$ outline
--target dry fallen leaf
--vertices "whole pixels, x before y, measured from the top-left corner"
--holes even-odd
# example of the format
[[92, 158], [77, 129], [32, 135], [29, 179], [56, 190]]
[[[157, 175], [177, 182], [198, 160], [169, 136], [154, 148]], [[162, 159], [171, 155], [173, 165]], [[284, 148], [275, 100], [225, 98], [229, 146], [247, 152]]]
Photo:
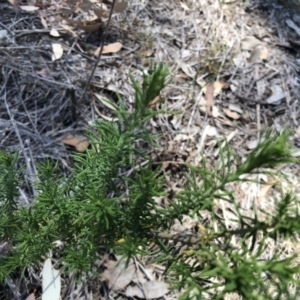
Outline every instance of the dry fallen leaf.
[[214, 82], [214, 96], [218, 96], [216, 95], [220, 94], [221, 90], [225, 87], [225, 83], [223, 82], [218, 81]]
[[210, 125], [207, 125], [206, 132], [207, 136], [213, 137], [217, 135], [217, 129], [214, 127]]
[[153, 299], [160, 298], [167, 294], [169, 291], [169, 286], [167, 283], [159, 281], [149, 281], [145, 283], [140, 285], [140, 287], [138, 286], [128, 286], [125, 292], [126, 296], [129, 297], [136, 297], [144, 299]]
[[54, 37], [59, 37], [60, 35], [58, 31], [56, 29], [52, 28], [50, 32], [50, 35]]
[[243, 110], [240, 108], [241, 107], [235, 104], [229, 104], [228, 109], [232, 111], [234, 111], [240, 114], [243, 114]]
[[214, 102], [214, 83], [212, 82], [208, 84], [206, 88], [206, 100], [207, 112], [208, 116], [212, 116], [212, 109]]
[[154, 54], [156, 50], [155, 48], [150, 48], [152, 49], [148, 49], [144, 51], [141, 51], [142, 55], [146, 57], [152, 57]]
[[60, 275], [59, 271], [53, 268], [50, 257], [44, 262], [44, 264], [42, 272], [42, 285], [43, 289], [42, 300], [60, 300], [61, 284]]
[[224, 109], [224, 112], [228, 117], [236, 120], [240, 118], [241, 116], [241, 115], [234, 111], [232, 111], [229, 109]]
[[199, 107], [200, 111], [204, 113], [208, 113], [208, 109], [211, 109], [211, 116], [214, 118], [216, 118], [220, 116], [220, 113], [218, 107], [217, 108], [214, 104], [212, 108], [211, 108], [207, 106], [207, 102], [204, 98], [201, 98], [200, 102], [199, 100]]
[[17, 0], [7, 0], [14, 6], [16, 6], [17, 2]]
[[94, 12], [96, 16], [100, 19], [107, 17], [107, 12], [104, 8], [103, 10], [103, 2], [102, 5], [101, 9], [94, 9]]
[[188, 6], [184, 3], [182, 2], [180, 2], [180, 6], [184, 9], [188, 11], [190, 10]]
[[241, 49], [246, 51], [250, 51], [257, 47], [257, 46], [262, 45], [262, 42], [253, 36], [248, 36], [250, 37], [244, 38], [241, 42]]
[[109, 288], [114, 289], [112, 290], [117, 291], [124, 290], [130, 283], [131, 282], [135, 272], [135, 265], [131, 262], [126, 269], [126, 261], [113, 261], [111, 260], [107, 262], [107, 269], [103, 272], [101, 280], [104, 281], [108, 281]]
[[36, 294], [32, 293], [25, 299], [28, 300], [35, 300], [35, 295]]
[[59, 43], [52, 43], [52, 48], [53, 52], [52, 57], [52, 61], [53, 61], [57, 60], [61, 58], [63, 54], [63, 48], [61, 44]]
[[89, 146], [89, 142], [85, 137], [81, 136], [66, 135], [62, 140], [63, 143], [67, 145], [74, 146], [78, 152], [82, 152], [86, 151], [87, 147]]
[[97, 21], [99, 22], [92, 22], [90, 19], [90, 22], [84, 22], [80, 20], [76, 20], [68, 19], [66, 21], [80, 29], [81, 29], [87, 32], [94, 32], [98, 30], [102, 25], [101, 21], [100, 23], [97, 17]]
[[47, 29], [48, 29], [48, 26], [46, 21], [42, 15], [41, 13], [40, 16], [41, 22], [44, 28]]
[[106, 116], [100, 112], [98, 108], [97, 107], [95, 100], [94, 98], [93, 101], [94, 108], [97, 114], [104, 119], [108, 121], [113, 122], [118, 120], [118, 118], [113, 118]]
[[115, 111], [118, 108], [113, 103], [104, 97], [101, 96], [101, 95], [94, 93], [94, 94], [99, 101], [104, 105], [109, 108]]
[[241, 52], [239, 53], [237, 53], [232, 59], [233, 62], [236, 67], [240, 67], [244, 65], [245, 63], [245, 55]]
[[154, 280], [152, 279], [156, 277], [155, 276], [154, 267], [149, 266], [147, 267], [143, 267], [139, 266], [141, 267], [137, 269], [132, 279], [132, 283], [133, 282], [137, 284], [145, 283], [149, 280]]
[[116, 2], [115, 5], [114, 10], [116, 13], [120, 13], [126, 10], [127, 6], [127, 2], [126, 1], [122, 1], [120, 2]]
[[271, 86], [270, 88], [272, 92], [272, 95], [268, 98], [266, 100], [267, 103], [272, 104], [280, 104], [280, 100], [284, 99], [287, 95], [287, 93], [278, 85], [273, 85], [275, 86]]
[[23, 5], [25, 6], [20, 6], [20, 7], [22, 10], [30, 12], [33, 11], [39, 10], [39, 7], [27, 5]]
[[79, 39], [79, 37], [75, 31], [73, 30], [72, 29], [70, 26], [64, 24], [60, 24], [61, 27], [72, 34], [73, 36]]
[[191, 78], [195, 78], [196, 74], [197, 74], [195, 70], [189, 65], [180, 61], [180, 63], [179, 61], [180, 67], [185, 74]]
[[192, 55], [192, 51], [191, 51], [187, 49], [182, 49], [181, 52], [181, 59], [189, 59]]
[[78, 28], [90, 33], [90, 32], [94, 32], [98, 30], [101, 26], [103, 24], [99, 23], [95, 23], [97, 24], [86, 24], [88, 25], [82, 24], [78, 24], [77, 26]]
[[269, 182], [265, 185], [262, 186], [258, 194], [258, 198], [257, 200], [258, 204], [262, 204], [260, 203], [266, 198], [268, 191], [280, 180], [276, 179], [278, 180], [274, 180]]
[[[120, 51], [122, 47], [122, 44], [118, 42], [117, 42], [115, 43], [114, 43], [107, 45], [103, 47], [103, 52], [101, 53], [105, 54], [112, 53], [116, 53]], [[98, 47], [94, 53], [95, 56], [98, 56], [100, 52], [101, 47], [99, 47], [99, 49]]]
[[153, 99], [150, 101], [149, 106], [150, 108], [154, 108], [157, 102], [158, 103], [161, 99], [159, 95], [157, 96]]
[[251, 53], [251, 55], [249, 59], [247, 60], [251, 63], [255, 62], [259, 60], [267, 60], [269, 52], [267, 47], [263, 45], [258, 45]]
[[60, 12], [63, 17], [69, 18], [72, 14], [73, 13], [73, 9], [66, 8], [62, 8], [61, 7]]
[[259, 140], [258, 139], [256, 140], [252, 140], [247, 142], [247, 148], [251, 150], [255, 149], [258, 145], [259, 144]]
[[87, 12], [91, 9], [92, 5], [93, 4], [89, 1], [85, 1], [81, 3], [79, 1], [79, 5], [78, 6], [82, 11]]
[[178, 130], [182, 128], [182, 114], [177, 114], [179, 115], [173, 115], [173, 117], [171, 121], [170, 122], [176, 130]]
[[221, 90], [229, 88], [230, 84], [228, 82], [222, 81], [216, 81], [214, 82], [203, 86], [202, 90], [206, 95], [208, 90], [208, 89], [212, 89], [211, 85], [213, 84], [213, 96], [215, 97], [220, 94]]

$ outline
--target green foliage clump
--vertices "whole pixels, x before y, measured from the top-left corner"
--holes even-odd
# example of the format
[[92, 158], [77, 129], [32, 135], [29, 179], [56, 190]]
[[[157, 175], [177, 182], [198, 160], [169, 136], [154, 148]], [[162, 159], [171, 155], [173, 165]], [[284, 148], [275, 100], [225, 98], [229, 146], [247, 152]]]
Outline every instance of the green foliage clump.
[[[185, 189], [165, 208], [159, 206], [153, 198], [165, 195], [163, 177], [159, 176], [159, 170], [152, 165], [150, 156], [146, 151], [136, 146], [139, 140], [154, 146], [154, 137], [145, 126], [146, 122], [160, 111], [151, 110], [150, 103], [167, 84], [168, 69], [162, 64], [150, 68], [148, 74], [144, 74], [142, 87], [132, 78], [136, 100], [134, 112], [127, 112], [120, 98], [120, 107], [116, 107], [117, 121], [113, 122], [100, 121], [91, 128], [89, 135], [92, 147], [83, 154], [74, 154], [75, 164], [72, 175], [68, 178], [57, 174], [57, 165], [49, 161], [39, 165], [38, 195], [29, 208], [20, 206], [17, 201], [21, 181], [20, 170], [16, 169], [17, 155], [0, 151], [0, 240], [7, 241], [12, 245], [10, 254], [2, 257], [0, 268], [0, 280], [4, 280], [17, 269], [22, 270], [26, 267], [36, 264], [51, 250], [56, 251], [67, 272], [74, 271], [80, 276], [84, 272], [91, 272], [98, 257], [106, 251], [112, 250], [128, 259], [138, 255], [153, 255], [153, 261], [165, 264], [172, 286], [182, 291], [180, 299], [223, 299], [227, 293], [236, 292], [245, 299], [294, 299], [289, 290], [291, 284], [299, 286], [297, 278], [299, 267], [293, 265], [294, 257], [281, 259], [279, 251], [267, 260], [261, 259], [266, 249], [266, 239], [278, 240], [291, 237], [300, 232], [299, 212], [295, 207], [296, 200], [291, 194], [283, 195], [277, 203], [276, 211], [264, 221], [259, 220], [256, 213], [253, 218], [245, 217], [228, 186], [232, 182], [246, 179], [240, 177], [264, 168], [274, 167], [282, 164], [296, 162], [288, 143], [289, 131], [279, 133], [270, 131], [263, 134], [261, 141], [244, 162], [238, 162], [234, 168], [231, 163], [236, 157], [228, 147], [220, 148], [221, 165], [210, 171], [204, 159], [201, 167], [187, 166], [187, 177]], [[167, 233], [175, 219], [182, 220], [184, 215], [196, 216], [201, 224], [201, 211], [209, 211], [213, 221], [218, 224], [218, 233], [211, 229], [203, 230], [189, 237], [172, 235]], [[215, 199], [227, 201], [235, 207], [238, 215], [237, 229], [228, 229], [213, 207]], [[159, 245], [159, 251], [152, 253], [148, 250], [149, 241]], [[240, 241], [238, 249], [229, 245], [233, 236]], [[55, 247], [57, 240], [65, 245], [60, 250]], [[145, 167], [141, 165], [141, 161], [148, 161]], [[178, 248], [179, 242], [185, 249]]]

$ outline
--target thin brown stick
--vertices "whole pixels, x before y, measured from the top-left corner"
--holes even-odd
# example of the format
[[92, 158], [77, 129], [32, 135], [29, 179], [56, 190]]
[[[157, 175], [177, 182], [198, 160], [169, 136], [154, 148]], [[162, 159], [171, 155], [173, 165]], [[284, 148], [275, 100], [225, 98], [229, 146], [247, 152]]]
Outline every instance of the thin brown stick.
[[94, 65], [93, 69], [87, 82], [83, 92], [77, 103], [81, 103], [81, 101], [90, 85], [92, 78], [95, 72], [98, 65], [103, 52], [104, 47], [104, 43], [106, 39], [109, 26], [115, 6], [116, 0], [113, 0], [112, 3], [110, 11], [109, 16], [105, 29], [103, 36], [103, 39], [101, 45], [100, 51], [96, 61]]

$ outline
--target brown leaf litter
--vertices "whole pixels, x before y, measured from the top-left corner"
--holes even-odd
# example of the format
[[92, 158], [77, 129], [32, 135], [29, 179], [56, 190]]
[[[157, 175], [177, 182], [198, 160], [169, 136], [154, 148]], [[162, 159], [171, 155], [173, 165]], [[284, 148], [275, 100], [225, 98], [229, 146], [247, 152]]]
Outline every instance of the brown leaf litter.
[[[104, 263], [106, 270], [102, 273], [101, 278], [102, 282], [106, 282], [109, 288], [110, 289], [116, 292], [124, 291], [125, 295], [128, 297], [132, 297], [136, 296], [142, 299], [154, 299], [162, 297], [168, 293], [169, 293], [169, 285], [162, 281], [155, 280], [154, 273], [154, 268], [150, 266], [143, 267], [138, 263], [131, 259], [126, 266], [126, 261], [121, 259], [119, 256], [116, 261], [114, 260], [107, 259]], [[130, 283], [134, 283], [134, 285], [130, 285]]]
[[62, 141], [65, 145], [69, 145], [75, 147], [75, 149], [79, 152], [85, 152], [89, 145], [89, 143], [88, 139], [83, 136], [74, 136], [70, 134], [64, 137], [63, 137]]
[[[32, 7], [38, 7], [39, 11], [15, 11], [16, 1], [0, 4], [1, 23], [8, 32], [0, 40], [1, 89], [0, 96], [0, 126], [1, 148], [20, 151], [20, 164], [26, 163], [29, 178], [36, 174], [35, 163], [47, 157], [61, 161], [61, 171], [65, 173], [70, 162], [70, 151], [62, 141], [68, 135], [81, 136], [87, 125], [93, 123], [98, 117], [113, 121], [113, 109], [102, 99], [112, 99], [113, 94], [120, 93], [125, 100], [126, 109], [133, 110], [134, 94], [128, 75], [130, 71], [137, 79], [142, 77], [141, 68], [147, 68], [150, 60], [167, 62], [172, 68], [173, 83], [163, 91], [160, 99], [153, 99], [151, 106], [160, 106], [167, 110], [181, 111], [172, 117], [166, 114], [159, 115], [148, 124], [153, 132], [163, 133], [158, 141], [160, 148], [153, 155], [155, 161], [162, 164], [161, 172], [165, 173], [168, 197], [156, 200], [162, 205], [167, 205], [184, 186], [185, 163], [201, 166], [201, 154], [206, 156], [210, 169], [219, 161], [219, 153], [216, 149], [218, 139], [222, 146], [226, 140], [241, 157], [246, 156], [258, 137], [258, 128], [279, 128], [287, 126], [292, 128], [295, 146], [300, 139], [298, 98], [300, 94], [299, 61], [297, 53], [299, 46], [300, 11], [280, 3], [274, 5], [272, 1], [237, 1], [232, 4], [224, 4], [218, 0], [180, 1], [163, 1], [153, 0], [137, 5], [123, 1], [119, 2], [115, 12], [122, 11], [122, 15], [115, 14], [106, 45], [108, 52], [102, 58], [92, 81], [92, 91], [86, 95], [81, 103], [75, 102], [81, 94], [95, 60], [93, 54], [101, 43], [100, 34], [109, 9], [109, 1], [99, 8], [94, 2], [75, 5], [70, 1], [58, 3], [39, 6], [34, 0], [25, 4]], [[253, 215], [255, 206], [272, 211], [275, 197], [279, 192], [273, 178], [265, 178], [261, 175], [262, 184], [238, 184], [231, 186], [236, 192], [236, 198], [248, 215]], [[226, 220], [226, 226], [235, 227], [236, 209], [224, 201], [215, 200], [215, 208], [219, 215]], [[289, 179], [279, 183], [286, 188], [292, 188], [299, 194], [299, 181], [296, 175], [299, 171], [298, 167], [284, 170]], [[11, 300], [14, 286], [0, 290], [0, 297]], [[28, 186], [22, 193], [21, 202], [31, 202], [33, 197]], [[79, 285], [68, 291], [75, 296], [85, 292], [85, 285]], [[139, 296], [148, 289], [144, 284], [143, 289], [127, 291], [128, 296]], [[293, 253], [300, 247], [282, 243], [282, 247]], [[164, 299], [178, 298], [177, 292], [170, 292]], [[94, 296], [98, 295], [99, 285], [91, 289]], [[219, 82], [226, 82], [228, 88], [217, 86]], [[78, 20], [71, 19], [74, 12], [79, 14]], [[280, 246], [270, 245], [269, 252]], [[237, 299], [233, 293], [226, 299]], [[53, 28], [60, 34], [53, 36]], [[25, 282], [17, 286], [24, 289]]]

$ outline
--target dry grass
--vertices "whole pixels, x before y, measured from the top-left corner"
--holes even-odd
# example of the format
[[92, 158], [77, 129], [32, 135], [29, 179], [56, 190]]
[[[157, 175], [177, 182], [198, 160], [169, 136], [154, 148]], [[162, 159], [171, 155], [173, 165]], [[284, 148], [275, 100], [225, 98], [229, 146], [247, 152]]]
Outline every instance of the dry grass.
[[[61, 40], [67, 53], [62, 60], [51, 62], [51, 42], [55, 40], [43, 26], [38, 13], [15, 12], [11, 5], [0, 2], [0, 29], [7, 29], [9, 37], [5, 42], [0, 41], [1, 88], [0, 93], [0, 147], [20, 151], [20, 164], [26, 164], [25, 177], [27, 186], [22, 189], [22, 202], [30, 203], [35, 194], [32, 188], [37, 162], [47, 157], [61, 161], [61, 172], [67, 172], [71, 162], [69, 156], [71, 149], [66, 149], [60, 138], [69, 133], [82, 133], [88, 123], [92, 123], [98, 117], [95, 105], [101, 112], [109, 117], [110, 113], [107, 108], [94, 100], [92, 92], [96, 92], [114, 100], [117, 91], [125, 98], [128, 109], [132, 109], [134, 96], [128, 75], [141, 76], [140, 68], [146, 68], [151, 60], [167, 62], [173, 69], [173, 83], [165, 90], [163, 107], [169, 110], [181, 110], [180, 114], [172, 116], [162, 115], [151, 121], [152, 130], [164, 134], [159, 141], [161, 148], [154, 154], [163, 165], [162, 172], [168, 172], [166, 179], [169, 195], [174, 195], [183, 186], [182, 167], [174, 162], [186, 162], [196, 165], [200, 164], [200, 155], [204, 154], [212, 165], [218, 162], [217, 140], [223, 141], [227, 139], [232, 147], [244, 158], [249, 151], [247, 142], [257, 139], [259, 131], [264, 128], [289, 127], [293, 129], [293, 144], [300, 146], [299, 107], [300, 83], [298, 53], [300, 42], [296, 31], [285, 23], [290, 19], [300, 28], [300, 10], [296, 1], [236, 1], [231, 4], [216, 0], [159, 1], [155, 0], [129, 0], [127, 11], [114, 17], [109, 42], [121, 41], [124, 46], [122, 51], [116, 54], [104, 56], [93, 80], [91, 88], [81, 104], [76, 102], [81, 94], [95, 59], [82, 52], [83, 42], [75, 39], [65, 30], [60, 31], [65, 34]], [[241, 183], [234, 187], [241, 206], [249, 215], [253, 214], [253, 207], [273, 210], [275, 196], [280, 195], [274, 187], [261, 198], [263, 185]], [[248, 62], [251, 51], [242, 51], [243, 39], [253, 35], [267, 47], [268, 57], [265, 61]], [[206, 108], [205, 88], [209, 83], [222, 80], [230, 84], [230, 88], [221, 90], [212, 100], [213, 118]], [[298, 240], [276, 245], [270, 243], [266, 257], [277, 247], [282, 248], [282, 256], [289, 255], [299, 250]], [[83, 299], [88, 287], [84, 284], [67, 289], [64, 299]], [[298, 165], [294, 169], [285, 169], [290, 179], [281, 183], [293, 188], [299, 196]], [[229, 226], [234, 226], [232, 222], [232, 208], [221, 201], [216, 201], [216, 208]], [[271, 96], [272, 88], [279, 86], [286, 95], [277, 104], [269, 104], [265, 101]], [[44, 16], [59, 26], [59, 22], [51, 18], [58, 12], [53, 4], [41, 10]], [[83, 33], [84, 38], [96, 43], [97, 38]], [[38, 282], [37, 273], [32, 271], [32, 282]], [[232, 118], [228, 111], [238, 111], [238, 117]], [[95, 300], [99, 285], [91, 289]], [[238, 299], [236, 295], [229, 295], [227, 299]], [[177, 299], [175, 294], [165, 299]], [[121, 294], [114, 299], [125, 299]], [[11, 282], [11, 290], [16, 289], [15, 285]]]

